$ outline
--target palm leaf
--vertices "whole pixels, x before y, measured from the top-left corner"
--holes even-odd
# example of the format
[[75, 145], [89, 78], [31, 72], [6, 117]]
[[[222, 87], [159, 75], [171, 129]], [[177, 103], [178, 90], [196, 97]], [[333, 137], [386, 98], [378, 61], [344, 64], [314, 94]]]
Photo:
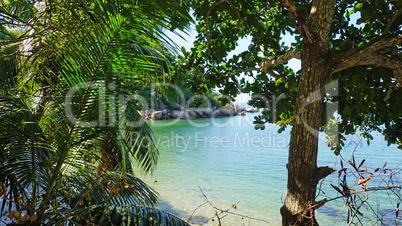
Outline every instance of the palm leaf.
[[[20, 197], [26, 197], [25, 204], [35, 206], [39, 192], [39, 185], [44, 183], [43, 178], [46, 178], [47, 174], [45, 164], [50, 152], [49, 146], [44, 141], [44, 135], [38, 123], [29, 108], [18, 98], [0, 94], [0, 154], [0, 181], [9, 188], [7, 195], [8, 199], [16, 201]], [[4, 202], [1, 208], [1, 212], [12, 207], [12, 202], [9, 202], [8, 208], [5, 208]]]
[[[63, 213], [77, 213], [84, 208], [102, 206], [108, 215], [119, 222], [129, 224], [133, 222], [183, 222], [179, 219], [150, 207], [157, 202], [157, 193], [133, 175], [138, 167], [146, 171], [152, 171], [156, 165], [158, 152], [150, 128], [142, 121], [137, 111], [139, 107], [132, 95], [150, 83], [163, 80], [169, 71], [169, 62], [173, 59], [160, 44], [169, 42], [162, 29], [166, 27], [184, 28], [183, 17], [189, 17], [178, 8], [177, 2], [119, 1], [104, 1], [96, 0], [89, 2], [71, 0], [57, 4], [44, 4], [39, 8], [29, 1], [25, 1], [20, 4], [15, 0], [0, 4], [0, 20], [9, 23], [15, 23], [23, 32], [18, 38], [2, 42], [10, 46], [23, 42], [26, 51], [21, 63], [10, 57], [4, 58], [5, 69], [0, 70], [1, 84], [0, 112], [1, 122], [0, 180], [10, 187], [7, 197], [19, 206], [17, 198], [26, 197], [20, 205], [28, 205], [34, 210], [42, 214], [37, 221], [53, 223], [65, 220]], [[103, 173], [98, 170], [106, 165], [110, 166]], [[72, 217], [69, 222], [74, 223], [80, 221]], [[21, 50], [10, 49], [11, 54]], [[53, 17], [47, 12], [51, 12], [58, 17]], [[106, 218], [99, 221], [107, 223]], [[9, 88], [12, 92], [6, 95]]]
[[78, 223], [85, 222], [81, 219], [91, 219], [94, 223], [102, 225], [141, 225], [145, 226], [152, 225], [176, 225], [174, 226], [188, 225], [188, 224], [176, 216], [167, 212], [157, 209], [144, 206], [136, 205], [111, 205], [106, 207], [102, 206], [92, 206], [78, 211], [74, 213], [77, 217], [73, 218], [73, 221]]

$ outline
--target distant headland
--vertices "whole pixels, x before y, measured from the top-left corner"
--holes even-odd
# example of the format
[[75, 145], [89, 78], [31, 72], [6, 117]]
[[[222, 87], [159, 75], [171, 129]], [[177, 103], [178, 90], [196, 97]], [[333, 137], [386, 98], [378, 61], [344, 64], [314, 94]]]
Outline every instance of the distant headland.
[[179, 104], [175, 105], [174, 109], [169, 109], [165, 108], [156, 110], [153, 109], [138, 111], [142, 118], [146, 120], [158, 120], [181, 119], [193, 119], [204, 118], [225, 117], [240, 116], [244, 116], [248, 113], [254, 113], [259, 111], [251, 107], [247, 109], [245, 107], [241, 107], [240, 105], [231, 103], [233, 104], [226, 104], [224, 107], [220, 108], [213, 106], [214, 107], [198, 108], [190, 108], [186, 109]]

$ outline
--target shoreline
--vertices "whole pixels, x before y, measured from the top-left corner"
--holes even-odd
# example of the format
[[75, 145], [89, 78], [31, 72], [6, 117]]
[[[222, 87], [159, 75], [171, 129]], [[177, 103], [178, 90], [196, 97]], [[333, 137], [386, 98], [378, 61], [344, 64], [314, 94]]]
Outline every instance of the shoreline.
[[165, 108], [157, 110], [152, 109], [139, 111], [138, 112], [141, 116], [142, 119], [147, 120], [159, 120], [182, 119], [193, 119], [206, 118], [223, 117], [244, 116], [248, 113], [255, 113], [260, 111], [253, 108], [245, 109], [245, 107], [241, 107], [236, 104], [227, 104], [221, 108], [214, 107], [200, 108], [190, 108], [186, 109], [177, 104], [176, 108], [172, 110]]
[[[276, 222], [278, 219], [265, 216], [267, 215], [251, 209], [238, 200], [234, 200], [231, 202], [228, 200], [223, 200], [216, 196], [211, 188], [205, 187], [204, 186], [203, 191], [198, 190], [199, 186], [192, 188], [186, 188], [175, 185], [164, 179], [153, 176], [149, 176], [141, 175], [140, 178], [158, 192], [160, 198], [156, 206], [158, 209], [169, 212], [187, 222], [192, 226], [201, 225], [212, 226], [219, 225], [215, 214], [216, 208], [229, 212], [225, 214], [219, 212], [223, 225], [257, 225], [266, 226], [277, 225], [273, 223], [268, 222]], [[206, 196], [203, 195], [204, 191]], [[236, 208], [232, 205], [235, 204]]]

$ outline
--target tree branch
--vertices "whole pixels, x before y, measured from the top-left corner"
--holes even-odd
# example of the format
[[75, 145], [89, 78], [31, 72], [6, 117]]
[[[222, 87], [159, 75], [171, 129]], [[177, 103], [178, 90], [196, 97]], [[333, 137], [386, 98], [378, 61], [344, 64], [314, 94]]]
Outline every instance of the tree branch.
[[289, 51], [284, 54], [280, 56], [276, 56], [272, 58], [266, 60], [260, 63], [261, 71], [265, 72], [266, 71], [268, 67], [273, 66], [279, 65], [287, 62], [291, 59], [293, 58], [297, 59], [301, 59], [301, 50], [292, 48]]
[[359, 65], [371, 65], [375, 66], [388, 68], [393, 69], [401, 69], [402, 67], [402, 61], [396, 58], [392, 57], [388, 55], [381, 54], [377, 52], [375, 52], [371, 54], [364, 57], [361, 61], [356, 64]]
[[301, 13], [297, 10], [295, 6], [291, 1], [292, 0], [279, 0], [279, 1], [281, 4], [283, 6], [288, 9], [288, 10], [295, 19], [296, 28], [307, 42], [311, 43], [312, 41], [312, 39], [306, 24], [306, 22], [304, 18]]
[[[396, 87], [402, 87], [402, 61], [396, 58], [392, 57], [388, 55], [381, 54], [377, 52], [375, 52], [371, 54], [366, 56], [359, 62], [355, 65], [368, 65], [387, 68], [393, 69], [393, 73], [395, 78], [398, 83], [397, 83]], [[388, 97], [389, 99], [389, 94]]]
[[381, 34], [384, 35], [388, 33], [390, 28], [392, 24], [396, 19], [401, 11], [402, 10], [397, 10], [395, 14], [393, 14], [392, 18], [391, 18], [386, 27], [383, 33]]
[[[371, 66], [382, 67], [386, 68], [393, 69], [394, 78], [395, 78], [397, 82], [396, 87], [402, 87], [402, 61], [394, 57], [387, 55], [381, 54], [377, 52], [374, 52], [364, 57], [358, 62], [353, 65], [355, 66], [366, 65]], [[395, 87], [395, 84], [394, 84], [390, 86], [390, 90], [388, 91], [391, 91], [391, 86]], [[386, 100], [389, 99], [389, 93], [388, 92]]]
[[10, 54], [0, 56], [0, 60], [11, 57], [16, 56], [24, 56], [24, 54], [23, 54], [19, 51], [15, 51], [17, 52], [14, 52]]
[[241, 72], [246, 73], [250, 71], [260, 71], [260, 69], [258, 68], [250, 68], [246, 69], [236, 69], [231, 71], [230, 75], [231, 77], [234, 73]]
[[289, 51], [282, 55], [267, 59], [259, 64], [259, 68], [252, 67], [245, 69], [235, 69], [230, 72], [230, 74], [224, 74], [224, 76], [233, 76], [234, 73], [241, 72], [246, 73], [252, 71], [257, 71], [265, 73], [269, 73], [268, 74], [276, 79], [281, 79], [286, 80], [286, 78], [278, 74], [271, 69], [269, 67], [278, 65], [283, 64], [294, 58], [297, 59], [301, 59], [301, 50], [292, 48]]
[[[246, 69], [236, 69], [232, 70], [229, 74], [220, 74], [220, 77], [224, 77], [233, 76], [235, 73], [240, 72], [246, 73], [251, 71], [255, 71], [267, 73], [271, 76], [275, 78], [276, 79], [281, 79], [285, 80], [286, 78], [276, 73], [271, 69], [269, 68], [265, 68], [267, 69], [263, 70], [260, 68], [248, 68]], [[256, 79], [253, 75], [249, 75], [249, 76], [254, 78], [255, 79]]]
[[249, 68], [247, 69], [236, 69], [232, 71], [230, 75], [232, 76], [234, 73], [238, 72], [242, 72], [246, 73], [250, 71], [257, 71], [267, 73], [271, 76], [275, 78], [276, 79], [281, 79], [286, 80], [285, 77], [282, 76], [276, 73], [271, 69], [269, 68], [267, 68], [264, 70], [260, 68]]
[[[400, 34], [399, 36], [395, 36], [387, 38], [382, 39], [378, 41], [371, 43], [365, 48], [359, 51], [353, 50], [347, 53], [339, 54], [334, 54], [333, 62], [336, 62], [333, 71], [333, 73], [340, 71], [359, 65], [367, 65], [373, 63], [376, 55], [368, 56], [376, 51], [384, 48], [393, 46], [402, 43], [402, 37]], [[377, 61], [377, 65], [378, 64], [383, 61]], [[358, 64], [361, 62], [367, 64]]]
[[[268, 221], [261, 219], [256, 218], [241, 214], [230, 211], [233, 207], [233, 209], [237, 209], [237, 204], [232, 204], [230, 208], [226, 209], [222, 209], [214, 206], [205, 194], [201, 188], [200, 186], [199, 188], [202, 194], [206, 200], [203, 204], [199, 205], [193, 212], [192, 216], [197, 209], [206, 204], [208, 204], [215, 210], [214, 214], [215, 213], [213, 217], [209, 218], [207, 222], [204, 223], [206, 223], [210, 220], [216, 217], [217, 217], [219, 225], [222, 225], [221, 220], [221, 219], [225, 217], [227, 215], [220, 217], [219, 214], [225, 213], [233, 215], [240, 216], [243, 218], [247, 218], [251, 220], [254, 220], [269, 223]], [[187, 222], [188, 224], [191, 218], [191, 217], [187, 220]]]
[[269, 75], [277, 79], [282, 79], [284, 82], [286, 79], [286, 78], [282, 76], [281, 76], [273, 71], [272, 69], [268, 68], [264, 71], [262, 71], [268, 73]]
[[320, 167], [316, 169], [316, 172], [317, 177], [316, 179], [318, 184], [319, 179], [320, 180], [326, 178], [326, 177], [336, 171], [334, 170], [336, 169], [331, 168], [327, 166], [323, 167]]

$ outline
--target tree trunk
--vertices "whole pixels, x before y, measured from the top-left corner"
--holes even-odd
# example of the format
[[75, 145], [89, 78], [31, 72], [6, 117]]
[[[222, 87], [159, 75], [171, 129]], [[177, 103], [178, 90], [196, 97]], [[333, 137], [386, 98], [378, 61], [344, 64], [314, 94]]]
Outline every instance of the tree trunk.
[[329, 38], [336, 0], [314, 0], [309, 17], [307, 20], [307, 29], [300, 29], [300, 31], [305, 32], [304, 36], [309, 36], [309, 39], [303, 39], [303, 46], [301, 59], [302, 65], [302, 70], [296, 102], [289, 152], [289, 158], [287, 167], [288, 171], [288, 178], [287, 191], [284, 205], [281, 209], [282, 219], [282, 225], [316, 225], [317, 223], [314, 216], [316, 188], [319, 181], [330, 173], [327, 167], [317, 168], [318, 137], [323, 107], [323, 98], [325, 94], [325, 85], [332, 72], [331, 53], [329, 49]]
[[298, 225], [315, 224], [314, 211], [311, 207], [315, 204], [316, 186], [319, 180], [318, 175], [317, 159], [318, 145], [318, 131], [321, 121], [321, 115], [323, 107], [323, 99], [326, 80], [328, 76], [328, 70], [326, 70], [325, 57], [320, 54], [320, 50], [310, 43], [303, 48], [302, 59], [302, 72], [298, 96], [296, 102], [295, 113], [291, 138], [289, 151], [287, 192], [284, 205], [281, 210], [284, 225], [296, 224]]

